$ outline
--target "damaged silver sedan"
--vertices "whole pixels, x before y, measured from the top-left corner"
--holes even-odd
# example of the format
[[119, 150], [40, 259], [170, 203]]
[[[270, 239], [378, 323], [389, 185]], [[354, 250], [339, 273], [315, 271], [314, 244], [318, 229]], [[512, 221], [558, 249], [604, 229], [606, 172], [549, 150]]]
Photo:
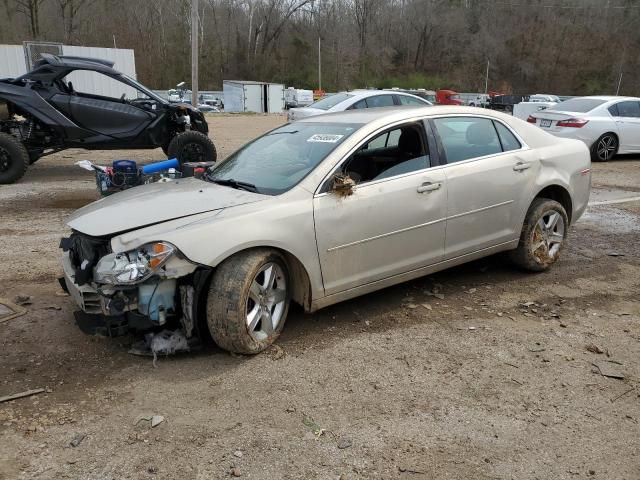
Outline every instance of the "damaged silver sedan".
[[98, 201], [77, 211], [68, 221], [73, 233], [62, 241], [65, 286], [80, 307], [75, 319], [85, 332], [112, 335], [177, 328], [189, 339], [213, 339], [221, 348], [240, 353], [258, 353], [269, 346], [283, 329], [291, 300], [309, 311], [497, 252], [508, 250], [517, 266], [533, 271], [545, 270], [558, 259], [572, 222], [578, 219], [587, 206], [590, 187], [590, 153], [581, 142], [554, 137], [518, 119], [495, 112], [465, 107], [433, 107], [362, 110], [314, 117], [282, 126], [256, 139], [210, 169], [203, 180], [192, 178], [137, 187]]

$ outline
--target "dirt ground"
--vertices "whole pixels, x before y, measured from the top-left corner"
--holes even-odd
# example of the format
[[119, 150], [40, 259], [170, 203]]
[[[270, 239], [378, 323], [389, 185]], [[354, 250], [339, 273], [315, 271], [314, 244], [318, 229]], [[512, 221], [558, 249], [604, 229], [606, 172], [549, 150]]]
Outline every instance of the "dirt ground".
[[[622, 197], [640, 196], [640, 159], [631, 157], [593, 166], [594, 204], [574, 226], [560, 262], [547, 273], [533, 275], [514, 270], [503, 256], [495, 256], [391, 288], [307, 315], [294, 307], [277, 347], [253, 357], [232, 356], [216, 348], [160, 360], [156, 369], [148, 359], [128, 355], [129, 337], [113, 339], [84, 336], [73, 323], [74, 303], [57, 287], [59, 238], [67, 232], [63, 219], [74, 210], [98, 197], [92, 175], [72, 165], [81, 158], [106, 163], [117, 157], [142, 161], [163, 158], [159, 151], [96, 152], [68, 151], [38, 161], [19, 184], [0, 187], [0, 297], [33, 296], [27, 314], [0, 324], [0, 396], [45, 387], [45, 393], [0, 404], [0, 479], [207, 479], [235, 477], [259, 479], [587, 479], [640, 479], [640, 247], [640, 201], [608, 204]], [[211, 132], [222, 158], [246, 141], [284, 121], [282, 116], [211, 116]], [[603, 377], [597, 365], [615, 370], [623, 379]], [[165, 420], [154, 428], [144, 419], [159, 414]]]

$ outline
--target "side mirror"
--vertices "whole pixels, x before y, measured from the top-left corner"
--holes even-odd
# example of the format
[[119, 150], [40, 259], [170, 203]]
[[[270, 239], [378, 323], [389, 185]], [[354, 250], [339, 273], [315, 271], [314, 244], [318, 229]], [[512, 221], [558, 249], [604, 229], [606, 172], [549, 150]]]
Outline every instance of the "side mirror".
[[356, 183], [349, 175], [341, 173], [336, 173], [333, 177], [330, 191], [340, 196], [348, 196], [353, 194], [355, 189]]

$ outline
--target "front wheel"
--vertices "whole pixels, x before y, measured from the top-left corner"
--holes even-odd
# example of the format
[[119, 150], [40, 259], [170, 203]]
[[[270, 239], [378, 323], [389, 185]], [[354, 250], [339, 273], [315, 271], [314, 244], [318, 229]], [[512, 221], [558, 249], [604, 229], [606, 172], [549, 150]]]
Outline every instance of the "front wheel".
[[561, 204], [553, 200], [538, 197], [531, 205], [527, 213], [522, 229], [518, 247], [511, 252], [511, 259], [518, 266], [527, 270], [538, 272], [546, 270], [558, 259], [566, 238], [569, 225], [567, 213]]
[[167, 146], [167, 156], [170, 158], [176, 158], [182, 164], [188, 162], [215, 162], [217, 158], [217, 154], [215, 146], [212, 140], [206, 134], [192, 130], [187, 131], [176, 134]]
[[287, 316], [290, 298], [290, 288], [288, 269], [282, 256], [275, 251], [263, 249], [258, 249], [243, 253], [239, 253], [225, 261], [217, 267], [212, 278], [207, 301], [207, 322], [211, 336], [218, 346], [232, 352], [246, 354], [256, 354], [268, 348], [278, 337], [283, 328]]
[[592, 161], [607, 161], [613, 158], [613, 156], [617, 153], [619, 144], [616, 136], [611, 133], [605, 133], [592, 145], [591, 154]]
[[4, 133], [0, 133], [0, 184], [10, 184], [15, 182], [21, 178], [25, 173], [30, 163], [29, 153], [21, 142], [11, 135]]

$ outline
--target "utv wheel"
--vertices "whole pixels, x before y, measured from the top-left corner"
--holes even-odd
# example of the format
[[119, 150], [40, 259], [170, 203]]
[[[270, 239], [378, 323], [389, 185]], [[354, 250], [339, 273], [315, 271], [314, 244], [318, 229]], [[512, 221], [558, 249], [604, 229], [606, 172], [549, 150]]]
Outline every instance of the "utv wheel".
[[30, 163], [29, 155], [23, 144], [14, 137], [4, 133], [0, 133], [0, 184], [8, 184], [13, 183], [22, 177], [26, 171]]
[[215, 162], [217, 158], [216, 148], [211, 139], [206, 135], [200, 132], [190, 130], [178, 134], [172, 139], [167, 148], [167, 154], [169, 158], [177, 158], [181, 164], [187, 162]]
[[217, 267], [214, 273], [208, 295], [207, 306], [207, 321], [211, 337], [222, 348], [232, 352], [246, 354], [256, 354], [270, 346], [278, 337], [283, 328], [287, 316], [290, 298], [289, 274], [284, 259], [275, 251], [260, 249], [233, 256]]
[[613, 158], [616, 154], [619, 146], [617, 137], [612, 133], [605, 133], [591, 146], [591, 157], [592, 161], [607, 161]]
[[563, 206], [559, 203], [550, 199], [538, 198], [533, 201], [527, 213], [517, 248], [511, 252], [511, 257], [515, 264], [527, 270], [538, 272], [546, 270], [558, 259], [566, 238], [569, 224], [567, 215]]

